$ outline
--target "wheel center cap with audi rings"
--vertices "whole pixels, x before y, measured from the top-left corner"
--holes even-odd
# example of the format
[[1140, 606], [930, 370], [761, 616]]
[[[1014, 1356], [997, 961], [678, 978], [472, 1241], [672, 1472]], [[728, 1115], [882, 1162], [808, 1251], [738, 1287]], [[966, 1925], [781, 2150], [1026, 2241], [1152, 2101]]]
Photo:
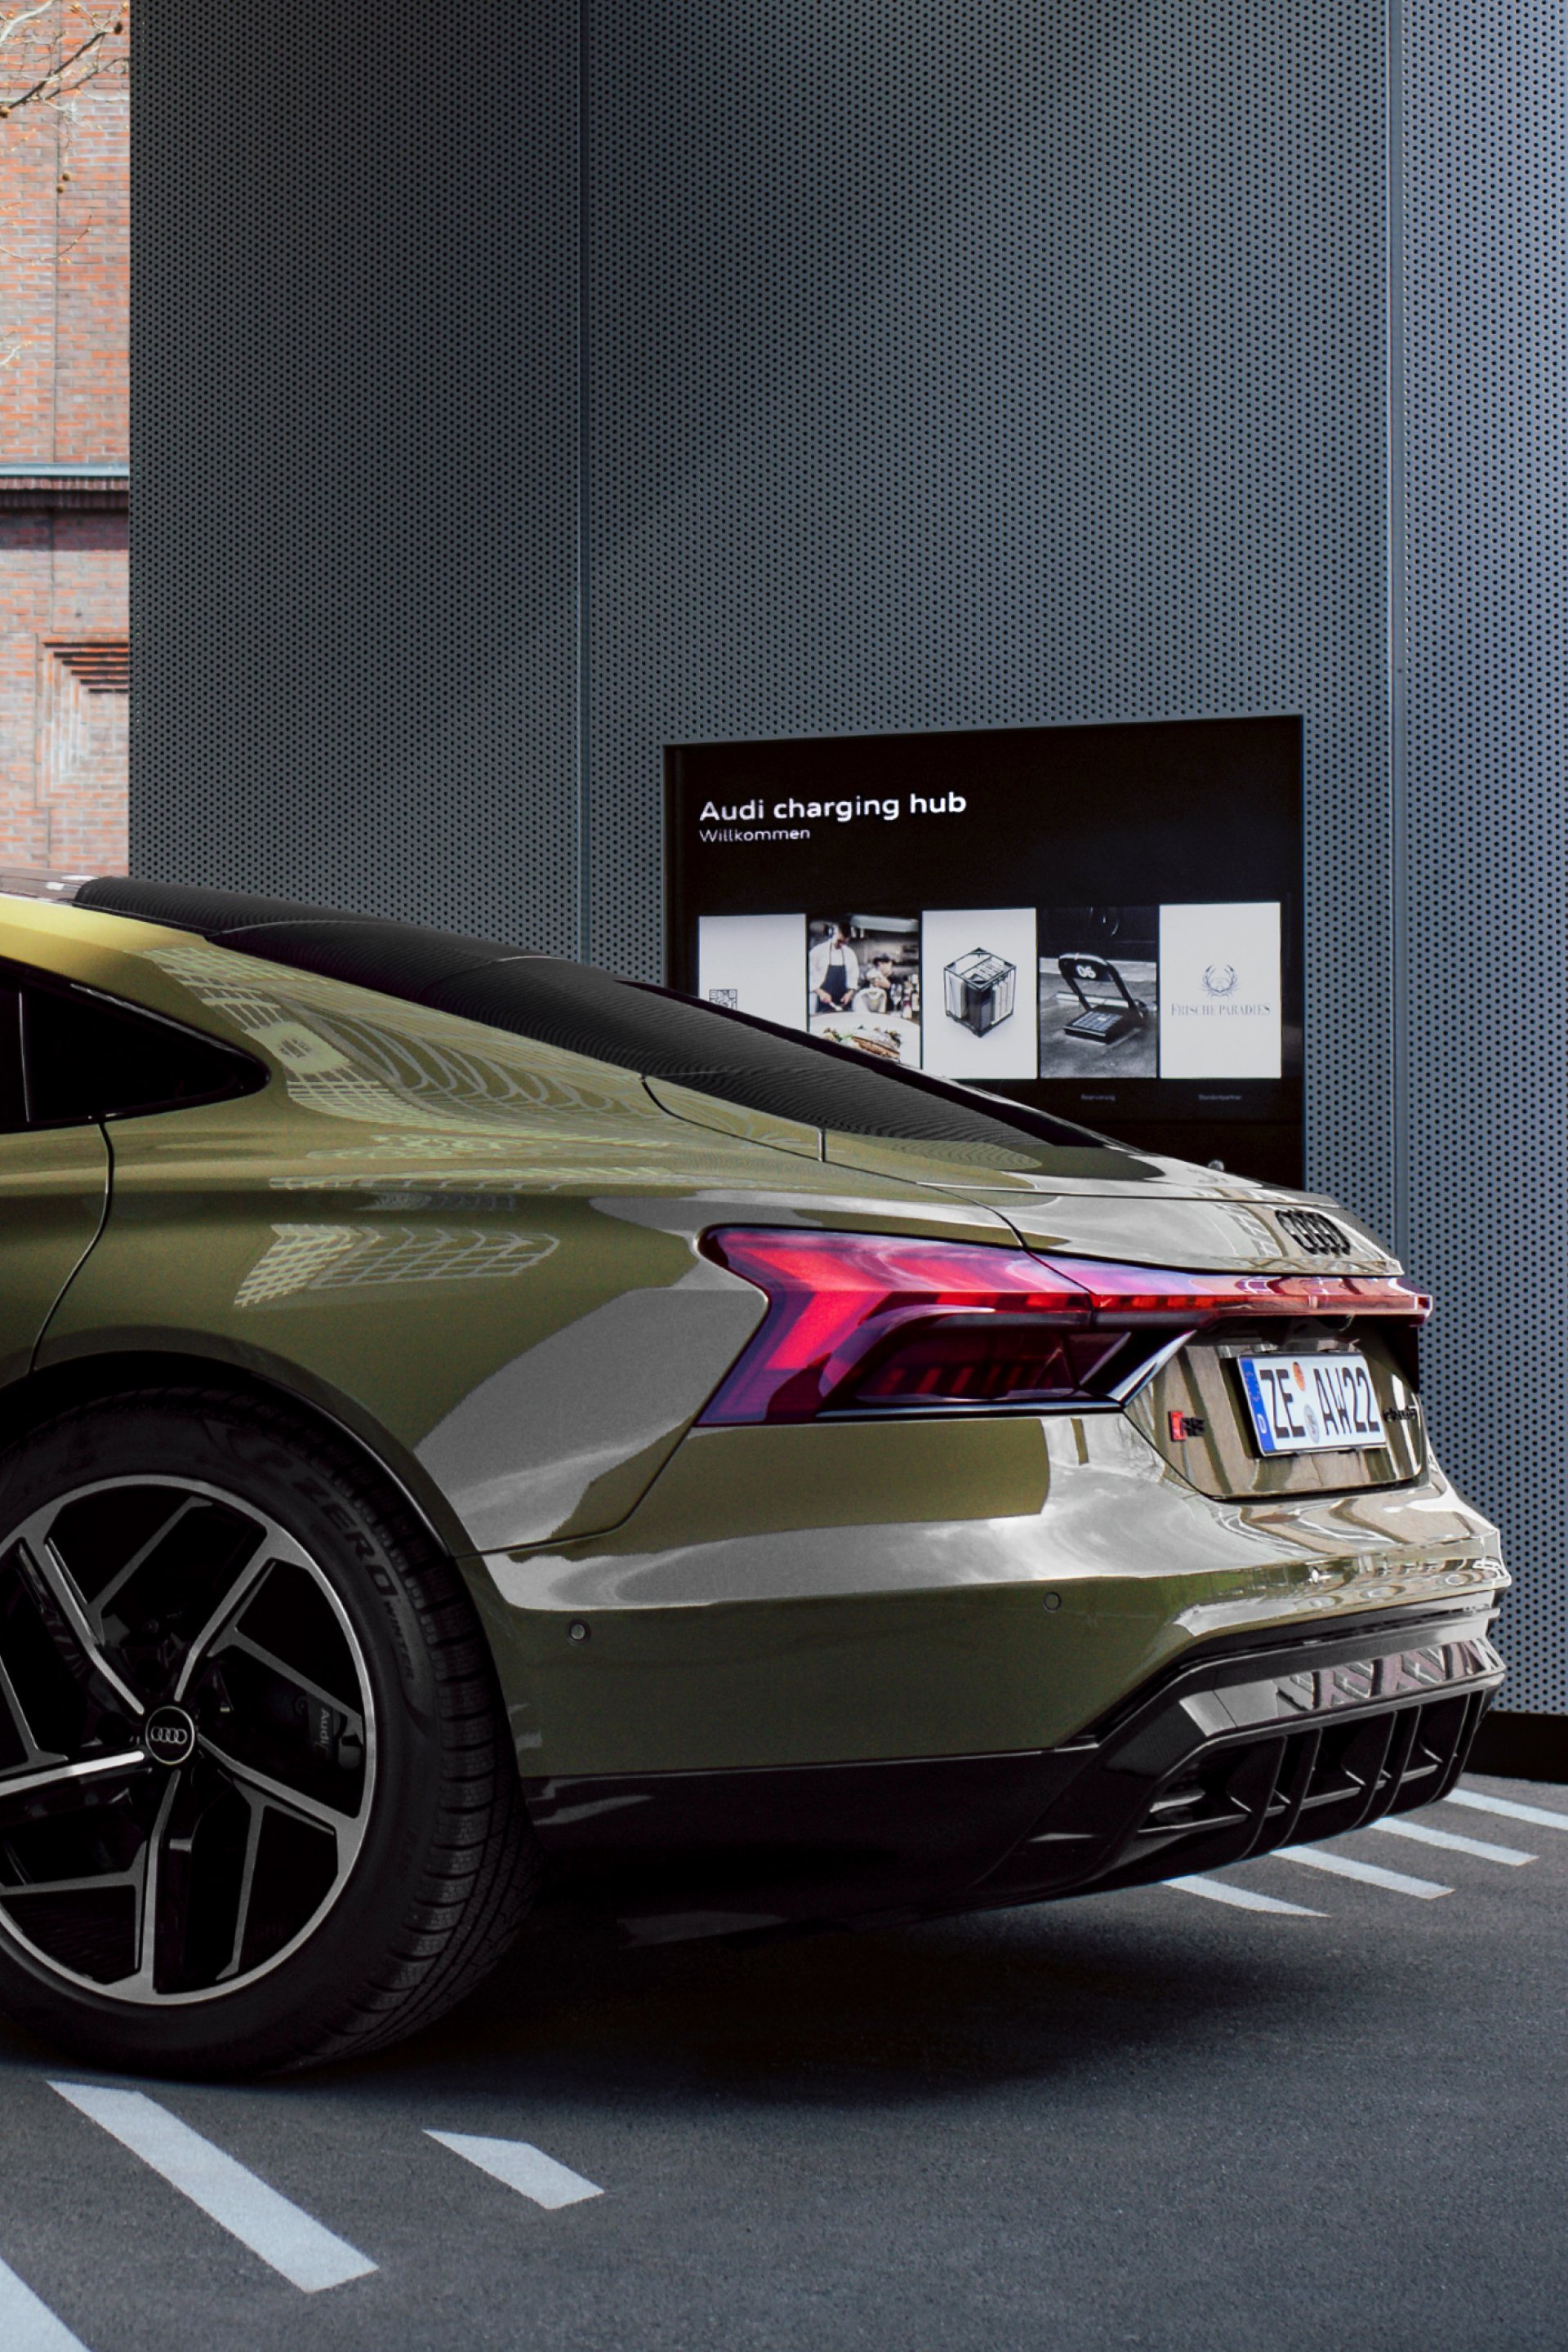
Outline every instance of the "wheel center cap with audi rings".
[[152, 1759], [170, 1768], [185, 1764], [195, 1753], [196, 1743], [196, 1728], [193, 1717], [180, 1706], [163, 1706], [155, 1710], [147, 1719], [144, 1729], [145, 1749]]

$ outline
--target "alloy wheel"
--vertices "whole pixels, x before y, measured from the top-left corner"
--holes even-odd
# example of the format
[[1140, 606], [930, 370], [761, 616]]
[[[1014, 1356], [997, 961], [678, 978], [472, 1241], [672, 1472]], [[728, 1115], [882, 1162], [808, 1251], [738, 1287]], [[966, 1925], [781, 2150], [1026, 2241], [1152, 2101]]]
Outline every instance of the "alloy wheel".
[[0, 1936], [56, 1978], [138, 2007], [211, 2000], [256, 1981], [303, 1944], [340, 1896], [365, 1836], [375, 1780], [375, 1720], [363, 1653], [330, 1580], [296, 1538], [254, 1505], [198, 1481], [161, 1475], [79, 1486], [26, 1518], [0, 1545]]

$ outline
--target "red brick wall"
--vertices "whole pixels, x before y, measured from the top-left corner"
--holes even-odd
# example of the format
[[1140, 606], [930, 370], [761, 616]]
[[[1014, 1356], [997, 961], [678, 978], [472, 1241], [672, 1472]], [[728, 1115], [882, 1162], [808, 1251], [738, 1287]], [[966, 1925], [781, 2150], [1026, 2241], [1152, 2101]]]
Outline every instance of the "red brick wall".
[[[0, 125], [0, 465], [125, 461], [128, 456], [129, 14], [98, 52], [109, 67], [97, 79], [56, 102], [22, 106]], [[20, 510], [0, 475], [0, 864], [124, 866], [127, 697], [118, 683], [104, 685], [104, 665], [77, 658], [70, 648], [96, 640], [121, 646], [128, 636], [126, 516], [105, 509], [33, 504]], [[0, 101], [16, 97], [73, 49], [100, 22], [113, 21], [78, 0], [55, 0], [44, 14], [0, 42]], [[18, 0], [0, 0], [0, 23], [18, 14]], [[124, 667], [110, 661], [107, 676], [118, 681]]]

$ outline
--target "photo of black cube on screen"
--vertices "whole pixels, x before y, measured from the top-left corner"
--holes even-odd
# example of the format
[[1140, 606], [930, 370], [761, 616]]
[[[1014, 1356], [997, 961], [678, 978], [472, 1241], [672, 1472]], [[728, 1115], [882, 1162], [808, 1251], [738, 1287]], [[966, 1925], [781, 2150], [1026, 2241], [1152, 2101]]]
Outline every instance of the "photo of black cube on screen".
[[1012, 1015], [1016, 1005], [1016, 966], [978, 947], [944, 966], [944, 1009], [949, 1018], [962, 1023], [979, 1037]]

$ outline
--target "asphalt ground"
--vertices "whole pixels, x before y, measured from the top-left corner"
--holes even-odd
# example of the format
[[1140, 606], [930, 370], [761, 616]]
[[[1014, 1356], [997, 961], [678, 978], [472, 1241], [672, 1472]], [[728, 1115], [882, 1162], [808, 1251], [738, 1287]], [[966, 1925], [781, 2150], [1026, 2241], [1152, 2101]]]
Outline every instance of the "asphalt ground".
[[547, 1916], [497, 1979], [444, 2024], [383, 2057], [258, 2089], [112, 2081], [0, 2026], [0, 2347], [5, 2352], [306, 2352], [306, 2347], [530, 2352], [1094, 2352], [1127, 2346], [1277, 2352], [1432, 2352], [1568, 2345], [1568, 2253], [1563, 2209], [1568, 2084], [1562, 2007], [1568, 1950], [1568, 1789], [1469, 1777], [1468, 1790], [1547, 1811], [1544, 1824], [1447, 1801], [1411, 1819], [1531, 1862], [1363, 1831], [1326, 1851], [1381, 1875], [1366, 1879], [1271, 1856], [1218, 1874], [1221, 1886], [1290, 1908], [1257, 1909], [1172, 1885], [895, 1932], [636, 1951]]

